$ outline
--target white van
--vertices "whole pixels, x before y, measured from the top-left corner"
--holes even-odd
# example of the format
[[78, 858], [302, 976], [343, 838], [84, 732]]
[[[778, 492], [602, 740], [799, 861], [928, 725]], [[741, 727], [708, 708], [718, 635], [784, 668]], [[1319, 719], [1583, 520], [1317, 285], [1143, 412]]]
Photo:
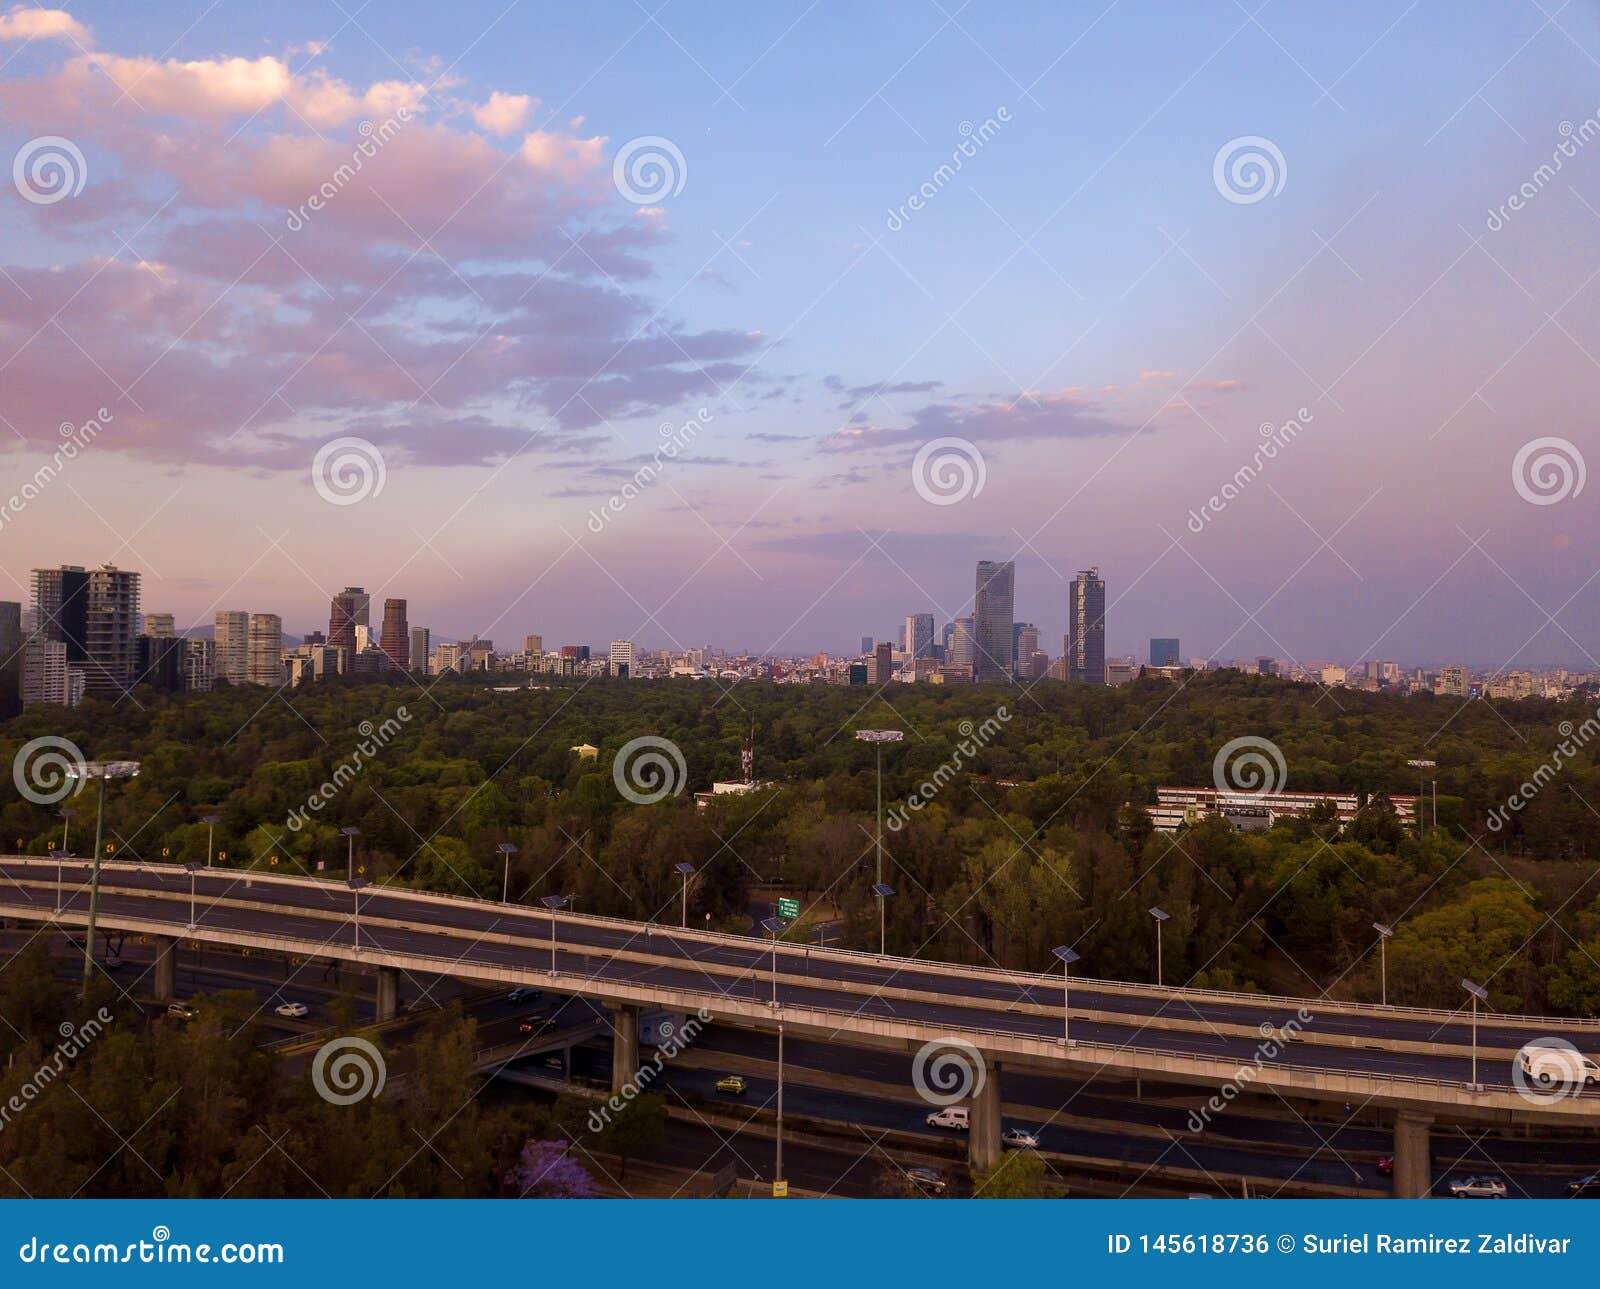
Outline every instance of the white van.
[[970, 1127], [968, 1106], [946, 1106], [926, 1116], [926, 1123], [932, 1127], [966, 1131]]
[[1600, 1063], [1572, 1048], [1530, 1044], [1520, 1051], [1521, 1070], [1542, 1090], [1559, 1089], [1565, 1091], [1579, 1091], [1586, 1085], [1600, 1078]]

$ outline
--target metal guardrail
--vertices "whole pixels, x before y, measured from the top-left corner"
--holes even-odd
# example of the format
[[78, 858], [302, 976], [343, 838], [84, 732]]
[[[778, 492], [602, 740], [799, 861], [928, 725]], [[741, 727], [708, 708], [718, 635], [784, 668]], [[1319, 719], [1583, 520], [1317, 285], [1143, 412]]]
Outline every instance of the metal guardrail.
[[[1157, 985], [1151, 983], [1073, 976], [1077, 987], [1158, 997], [1172, 1002], [1193, 1001], [1334, 1010], [1375, 1018], [1433, 1020], [1453, 1024], [1463, 1023], [1466, 1009], [1446, 1010], [1400, 1005], [1376, 1005], [1329, 999]], [[395, 885], [368, 887], [369, 891], [428, 903], [434, 902], [545, 920], [619, 928], [637, 935], [662, 934], [771, 955], [772, 941], [759, 936], [701, 930], [599, 915], [565, 913]], [[778, 940], [779, 956], [802, 951], [860, 965], [950, 974], [1031, 988], [1053, 988], [1058, 978], [1052, 973], [1028, 973], [820, 946], [808, 946]], [[1505, 1024], [1600, 1030], [1600, 1018], [1559, 1017], [1479, 1011], [1478, 1025]], [[318, 890], [332, 889], [331, 880], [251, 869], [213, 868], [200, 871]], [[101, 871], [118, 868], [137, 872], [169, 870], [169, 865], [103, 861]], [[55, 869], [56, 861], [32, 856], [0, 856], [0, 863], [20, 863]]]

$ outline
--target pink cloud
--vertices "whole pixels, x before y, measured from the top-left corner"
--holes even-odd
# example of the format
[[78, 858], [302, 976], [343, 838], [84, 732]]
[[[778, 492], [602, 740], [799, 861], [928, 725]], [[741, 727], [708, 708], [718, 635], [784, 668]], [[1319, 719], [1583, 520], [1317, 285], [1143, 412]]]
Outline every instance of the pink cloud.
[[0, 41], [19, 41], [61, 39], [74, 41], [84, 47], [92, 43], [91, 31], [65, 10], [37, 8], [17, 5], [0, 17]]

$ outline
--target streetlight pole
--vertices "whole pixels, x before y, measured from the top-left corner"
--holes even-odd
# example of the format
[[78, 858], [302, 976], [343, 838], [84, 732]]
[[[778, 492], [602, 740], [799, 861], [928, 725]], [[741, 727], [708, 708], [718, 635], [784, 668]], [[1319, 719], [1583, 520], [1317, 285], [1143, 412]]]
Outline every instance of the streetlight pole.
[[360, 829], [350, 826], [340, 830], [347, 838], [348, 843], [347, 858], [347, 883], [354, 880], [355, 876], [353, 860], [354, 839], [360, 835]]
[[196, 873], [202, 866], [191, 862], [183, 865], [190, 878], [190, 907], [188, 929], [192, 933], [196, 928], [197, 924], [196, 911]]
[[556, 912], [565, 906], [568, 902], [567, 897], [559, 895], [541, 896], [541, 903], [549, 911], [551, 935], [551, 956], [550, 975], [553, 979], [558, 975], [557, 962], [557, 939]]
[[1393, 936], [1393, 928], [1383, 923], [1373, 922], [1372, 927], [1379, 934], [1380, 962], [1381, 999], [1382, 1005], [1387, 1006], [1386, 949], [1387, 940]]
[[[856, 730], [855, 739], [874, 744], [876, 755], [877, 778], [876, 795], [875, 878], [874, 888], [883, 885], [883, 857], [882, 766], [882, 750], [884, 743], [903, 741], [903, 731], [888, 729]], [[880, 924], [884, 918], [880, 906]]]
[[497, 847], [503, 859], [504, 865], [502, 896], [502, 903], [508, 903], [509, 877], [509, 864], [511, 855], [517, 852], [517, 847], [509, 843], [502, 843]]
[[[1427, 825], [1426, 806], [1428, 776], [1425, 772], [1436, 768], [1437, 762], [1431, 759], [1415, 758], [1407, 761], [1407, 766], [1419, 772], [1419, 792], [1416, 805], [1416, 816], [1419, 840], [1425, 834]], [[1434, 790], [1436, 802], [1436, 780], [1434, 780]], [[1437, 823], [1435, 814], [1434, 825]]]
[[682, 888], [680, 922], [681, 929], [686, 929], [687, 923], [687, 893], [689, 878], [697, 872], [693, 864], [681, 862], [675, 865], [675, 869], [680, 875], [682, 879]]
[[1080, 960], [1081, 955], [1068, 946], [1062, 945], [1053, 949], [1052, 953], [1063, 965], [1064, 998], [1063, 1007], [1063, 1028], [1062, 1043], [1064, 1047], [1070, 1047], [1072, 1043], [1069, 1030], [1070, 1016], [1070, 966]]
[[783, 1140], [784, 1046], [784, 1027], [780, 1021], [778, 1028], [778, 1072], [776, 1118], [776, 1152], [774, 1181], [779, 1182], [784, 1180], [782, 1152]]
[[212, 868], [213, 857], [214, 827], [221, 817], [213, 813], [202, 817], [202, 821], [206, 823], [208, 828], [208, 834], [207, 857], [205, 867]]
[[85, 934], [81, 997], [87, 999], [93, 972], [93, 944], [96, 924], [103, 838], [105, 793], [107, 780], [137, 777], [141, 763], [134, 761], [88, 762], [69, 769], [68, 774], [78, 779], [91, 778], [98, 779], [95, 843], [91, 866], [90, 899]]
[[784, 919], [777, 917], [770, 917], [762, 921], [761, 927], [772, 935], [772, 992], [770, 1005], [774, 1008], [778, 1007], [777, 984], [777, 955], [776, 948], [778, 940], [778, 935], [786, 929], [788, 925]]
[[353, 878], [347, 881], [347, 885], [353, 894], [354, 940], [354, 949], [358, 954], [360, 950], [359, 903], [360, 890], [367, 886], [368, 882], [363, 878]]
[[873, 886], [872, 891], [877, 899], [880, 917], [880, 956], [886, 956], [886, 900], [894, 894], [893, 888], [881, 882]]
[[1464, 977], [1460, 983], [1472, 998], [1472, 1041], [1471, 1090], [1476, 1091], [1481, 1090], [1478, 1080], [1477, 1015], [1479, 1001], [1487, 1002], [1487, 990], [1482, 986]]
[[63, 808], [58, 814], [64, 820], [62, 844], [60, 849], [63, 854], [70, 853], [69, 838], [71, 821], [76, 812], [69, 808]]
[[1170, 914], [1158, 906], [1152, 906], [1148, 911], [1155, 921], [1157, 934], [1156, 983], [1159, 988], [1163, 983], [1162, 956], [1162, 938], [1163, 924], [1170, 919]]

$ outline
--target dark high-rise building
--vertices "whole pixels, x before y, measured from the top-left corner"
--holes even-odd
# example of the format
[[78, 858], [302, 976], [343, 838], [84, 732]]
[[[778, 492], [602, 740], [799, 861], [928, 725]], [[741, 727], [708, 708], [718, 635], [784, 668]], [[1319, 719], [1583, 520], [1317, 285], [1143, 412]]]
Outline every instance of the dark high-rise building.
[[1107, 684], [1104, 631], [1105, 625], [1105, 584], [1099, 575], [1097, 566], [1080, 572], [1070, 585], [1068, 634], [1066, 638], [1067, 672], [1070, 680], [1102, 685]]
[[36, 569], [32, 571], [35, 626], [40, 641], [65, 643], [67, 663], [82, 666], [88, 659], [89, 574], [82, 566], [62, 566], [54, 569]]
[[861, 646], [860, 651], [861, 655], [869, 657], [872, 655], [875, 645], [875, 637], [871, 636], [863, 636], [861, 639]]
[[347, 587], [332, 598], [327, 641], [328, 645], [345, 649], [348, 657], [354, 657], [356, 650], [356, 626], [364, 623], [370, 601], [369, 595], [360, 587]]
[[903, 643], [905, 653], [912, 659], [930, 658], [934, 657], [934, 616], [930, 613], [911, 614], [906, 618]]
[[405, 599], [389, 598], [384, 601], [380, 646], [396, 670], [405, 671], [410, 670], [410, 637], [407, 616], [407, 603]]
[[22, 680], [24, 661], [24, 648], [22, 630], [22, 605], [18, 602], [0, 602], [0, 721], [18, 714], [22, 708]]
[[138, 639], [138, 663], [140, 683], [149, 684], [162, 693], [179, 693], [185, 689], [185, 674], [184, 670], [185, 640], [172, 636], [140, 635]]
[[893, 645], [889, 642], [878, 642], [872, 653], [872, 670], [871, 683], [882, 686], [889, 683], [893, 676]]
[[1021, 678], [1031, 678], [1033, 663], [1033, 655], [1038, 651], [1039, 639], [1038, 627], [1031, 623], [1014, 623], [1012, 633], [1012, 659], [1011, 663], [1013, 674]]
[[1008, 681], [1012, 675], [1014, 587], [1014, 566], [1013, 562], [979, 561], [977, 565], [973, 620], [974, 663], [974, 679], [980, 681]]
[[78, 576], [87, 576], [87, 588], [81, 639], [85, 691], [90, 694], [115, 698], [132, 688], [138, 677], [138, 640], [143, 622], [140, 606], [140, 575], [106, 564], [83, 575], [82, 569], [36, 570], [35, 591], [41, 626], [50, 619], [51, 608], [40, 595], [41, 588], [49, 595], [60, 589], [63, 593], [57, 619], [63, 634], [46, 638], [66, 641], [68, 665], [73, 663], [72, 637], [76, 631], [76, 612], [71, 606], [72, 596], [65, 593], [68, 578], [74, 585]]
[[1179, 665], [1180, 649], [1180, 642], [1178, 638], [1150, 638], [1150, 664], [1156, 667], [1173, 667]]

